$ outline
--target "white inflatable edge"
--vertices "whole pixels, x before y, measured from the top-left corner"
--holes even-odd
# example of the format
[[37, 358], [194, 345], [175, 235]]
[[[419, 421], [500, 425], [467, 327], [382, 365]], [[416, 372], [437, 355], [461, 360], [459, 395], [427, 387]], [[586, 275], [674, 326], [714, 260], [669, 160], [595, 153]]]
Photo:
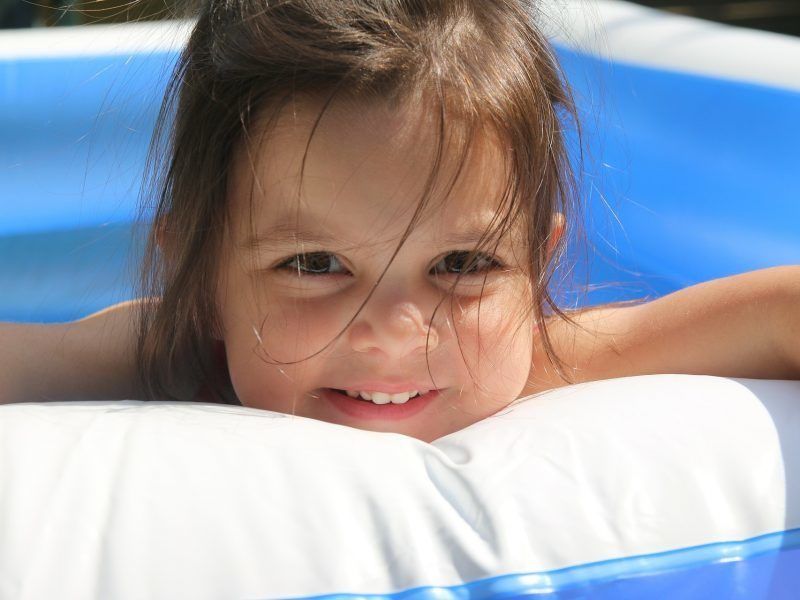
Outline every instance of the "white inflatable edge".
[[[495, 415], [428, 444], [403, 435], [372, 432], [251, 408], [207, 404], [138, 401], [0, 405], [0, 599], [74, 598], [155, 599], [288, 598], [324, 594], [385, 594], [426, 586], [453, 586], [502, 575], [545, 574], [564, 568], [746, 540], [800, 526], [800, 403], [800, 381], [749, 380], [687, 375], [650, 375], [577, 384], [520, 400]], [[649, 562], [635, 560], [618, 575], [643, 573]]]
[[666, 12], [619, 0], [545, 0], [541, 5], [540, 25], [552, 41], [572, 49], [618, 62], [741, 81], [800, 91], [800, 38], [769, 32], [732, 26]]
[[100, 25], [86, 25], [62, 27], [4, 30], [0, 32], [0, 60], [21, 60], [49, 58], [64, 59], [86, 56], [110, 56], [180, 51], [185, 45], [195, 23], [193, 19], [162, 21]]
[[[800, 38], [720, 24], [648, 8], [619, 0], [543, 0], [538, 4], [539, 22], [553, 42], [575, 50], [619, 62], [736, 80], [800, 91]], [[168, 21], [0, 31], [0, 60], [18, 59], [63, 58], [91, 55], [122, 55], [136, 53], [177, 51], [184, 46], [195, 20]]]

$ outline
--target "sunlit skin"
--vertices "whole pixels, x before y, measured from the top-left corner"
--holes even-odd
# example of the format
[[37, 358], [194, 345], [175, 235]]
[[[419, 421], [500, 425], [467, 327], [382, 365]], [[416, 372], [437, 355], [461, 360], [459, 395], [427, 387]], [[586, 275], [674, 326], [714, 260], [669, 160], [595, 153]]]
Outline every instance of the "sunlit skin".
[[[229, 179], [230, 220], [220, 267], [220, 286], [217, 300], [232, 383], [241, 404], [373, 431], [396, 432], [430, 442], [496, 413], [519, 396], [529, 376], [535, 327], [527, 310], [531, 301], [531, 275], [523, 268], [525, 251], [515, 233], [502, 237], [498, 248], [475, 265], [476, 273], [463, 276], [451, 301], [447, 293], [468, 251], [476, 247], [477, 239], [448, 241], [459, 236], [484, 233], [498, 208], [504, 180], [500, 146], [490, 134], [479, 136], [451, 193], [445, 199], [440, 191], [448, 177], [440, 176], [430, 206], [397, 254], [366, 305], [358, 311], [391, 258], [414, 212], [429, 172], [435, 142], [432, 118], [420, 108], [391, 107], [381, 102], [335, 104], [316, 130], [306, 161], [302, 190], [298, 197], [299, 170], [308, 135], [320, 105], [311, 98], [286, 107], [268, 136], [252, 129], [249, 150], [243, 145], [234, 157]], [[320, 388], [352, 389], [355, 381], [421, 381], [442, 394], [419, 414], [404, 420], [359, 419], [344, 414], [320, 396]], [[268, 240], [254, 249], [249, 242], [254, 232]], [[454, 172], [449, 164], [443, 175]]]

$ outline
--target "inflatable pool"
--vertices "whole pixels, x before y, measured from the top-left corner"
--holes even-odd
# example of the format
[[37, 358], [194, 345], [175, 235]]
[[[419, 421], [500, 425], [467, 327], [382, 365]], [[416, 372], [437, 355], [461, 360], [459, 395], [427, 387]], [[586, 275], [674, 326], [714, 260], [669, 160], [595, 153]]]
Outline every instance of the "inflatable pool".
[[[196, 403], [138, 402], [27, 403], [0, 407], [0, 600], [54, 598], [553, 598], [796, 599], [800, 578], [800, 382], [655, 375], [589, 383], [542, 394], [429, 444], [398, 434], [378, 434], [256, 409]], [[583, 179], [594, 260], [580, 266], [593, 282], [588, 292], [563, 295], [564, 304], [581, 304], [663, 294], [699, 281], [762, 267], [800, 262], [800, 40], [662, 14], [621, 2], [596, 2], [588, 12], [585, 3], [555, 3], [545, 13], [584, 115], [587, 154]], [[67, 321], [131, 296], [140, 230], [133, 223], [146, 150], [160, 95], [191, 23], [144, 24], [0, 33], [0, 320]]]
[[[564, 304], [582, 304], [660, 295], [700, 281], [762, 267], [800, 262], [799, 211], [800, 169], [800, 79], [797, 38], [745, 30], [659, 13], [626, 3], [597, 1], [590, 4], [557, 2], [544, 12], [581, 106], [588, 151], [583, 169], [583, 195], [587, 199], [592, 265], [578, 265], [588, 272], [591, 293], [565, 297]], [[8, 31], [0, 35], [0, 199], [0, 320], [58, 321], [76, 318], [133, 295], [131, 283], [137, 259], [137, 231], [131, 231], [150, 134], [167, 77], [191, 25], [143, 23], [112, 28], [100, 26], [30, 31]]]
[[671, 600], [789, 600], [796, 597], [800, 576], [800, 382], [741, 380], [695, 376], [661, 375], [603, 381], [564, 388], [515, 405], [469, 427], [428, 444], [403, 435], [370, 432], [256, 409], [193, 403], [135, 402], [35, 403], [0, 406], [0, 599], [24, 600], [52, 598], [199, 599], [350, 598], [436, 600], [497, 598]]

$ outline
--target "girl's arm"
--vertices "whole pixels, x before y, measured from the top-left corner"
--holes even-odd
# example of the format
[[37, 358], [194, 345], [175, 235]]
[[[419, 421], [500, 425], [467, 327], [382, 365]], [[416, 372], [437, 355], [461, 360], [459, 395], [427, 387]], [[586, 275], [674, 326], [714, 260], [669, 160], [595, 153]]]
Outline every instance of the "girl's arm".
[[139, 299], [115, 305], [78, 321], [58, 324], [36, 324], [0, 323], [0, 403], [81, 400], [123, 399], [142, 397], [136, 386], [134, 355], [135, 341], [135, 325]]
[[[786, 266], [760, 270], [710, 281], [686, 288], [645, 304], [621, 307], [601, 307], [585, 310], [573, 316], [588, 332], [556, 320], [548, 328], [552, 333], [556, 351], [565, 361], [575, 383], [594, 380], [643, 374], [680, 373], [767, 379], [800, 379], [800, 266]], [[537, 340], [528, 393], [564, 385]]]

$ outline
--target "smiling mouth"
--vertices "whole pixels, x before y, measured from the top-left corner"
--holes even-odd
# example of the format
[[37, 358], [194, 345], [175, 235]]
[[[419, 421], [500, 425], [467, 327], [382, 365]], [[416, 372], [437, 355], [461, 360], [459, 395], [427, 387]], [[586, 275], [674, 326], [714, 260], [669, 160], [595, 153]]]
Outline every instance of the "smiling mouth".
[[424, 396], [428, 394], [431, 390], [413, 390], [405, 392], [393, 393], [358, 391], [329, 388], [333, 391], [354, 399], [372, 403], [377, 405], [392, 404], [404, 404], [410, 400]]
[[[373, 397], [368, 401], [358, 393], [358, 397], [353, 397], [354, 391], [331, 388], [320, 388], [320, 398], [327, 401], [333, 407], [349, 419], [356, 419], [360, 422], [375, 421], [389, 421], [404, 420], [418, 415], [438, 399], [444, 390], [439, 389], [423, 390], [424, 394], [417, 393], [414, 397], [403, 398], [410, 392], [402, 392], [398, 394], [389, 394], [378, 392], [366, 392]], [[387, 396], [391, 396], [389, 401], [385, 401]]]

